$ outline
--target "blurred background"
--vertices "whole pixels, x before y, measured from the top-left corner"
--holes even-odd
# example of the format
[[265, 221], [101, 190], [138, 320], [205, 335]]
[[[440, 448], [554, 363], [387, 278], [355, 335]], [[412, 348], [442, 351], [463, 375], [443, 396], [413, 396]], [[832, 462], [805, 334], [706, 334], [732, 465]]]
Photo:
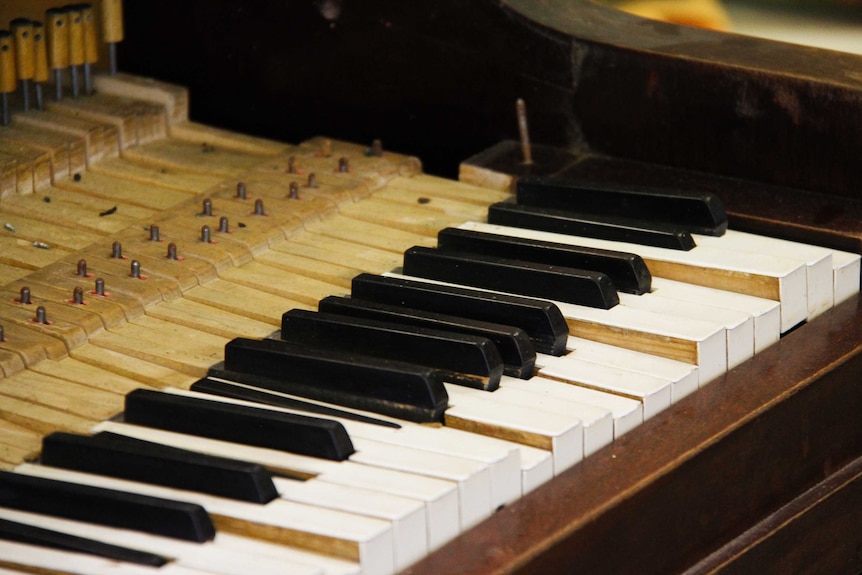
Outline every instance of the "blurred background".
[[650, 18], [750, 35], [842, 51], [862, 54], [862, 0], [624, 0], [607, 0], [607, 3], [626, 11]]

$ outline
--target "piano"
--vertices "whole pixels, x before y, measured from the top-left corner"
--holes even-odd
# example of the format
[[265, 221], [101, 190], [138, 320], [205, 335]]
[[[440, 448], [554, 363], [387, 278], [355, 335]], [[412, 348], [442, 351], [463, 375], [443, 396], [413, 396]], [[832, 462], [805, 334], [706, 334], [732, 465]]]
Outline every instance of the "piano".
[[[130, 31], [119, 55], [123, 70], [190, 86], [193, 119], [283, 141], [302, 141], [319, 133], [365, 143], [378, 136], [394, 150], [418, 155], [429, 172], [452, 175], [460, 161], [463, 177], [505, 188], [514, 176], [562, 170], [604, 181], [634, 180], [660, 185], [695, 185], [717, 192], [727, 206], [732, 227], [860, 253], [860, 169], [854, 153], [859, 146], [860, 57], [641, 20], [586, 1], [449, 1], [419, 8], [403, 2], [367, 1], [361, 10], [347, 2], [336, 12], [321, 13], [327, 2], [250, 6], [241, 2], [127, 2]], [[856, 421], [862, 402], [858, 381], [862, 338], [858, 295], [784, 336], [780, 342], [674, 405], [405, 570], [409, 573], [726, 572], [807, 572], [858, 573], [862, 568], [862, 430]], [[536, 164], [523, 165], [516, 145], [495, 145], [515, 134], [514, 99], [527, 99]], [[216, 152], [232, 136], [215, 130], [208, 135]], [[191, 182], [202, 190], [215, 183], [198, 173]], [[247, 149], [284, 150], [249, 139]], [[179, 386], [189, 382], [181, 370], [169, 370]], [[156, 121], [151, 128], [154, 141], [167, 130]], [[160, 30], [158, 42], [142, 31]], [[406, 171], [415, 173], [416, 165], [405, 159]]]

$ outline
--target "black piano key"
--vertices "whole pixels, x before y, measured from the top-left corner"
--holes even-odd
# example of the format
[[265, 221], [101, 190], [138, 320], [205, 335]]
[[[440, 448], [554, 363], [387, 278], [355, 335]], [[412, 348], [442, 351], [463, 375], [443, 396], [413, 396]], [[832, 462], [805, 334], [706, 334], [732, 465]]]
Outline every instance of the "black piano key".
[[503, 370], [502, 358], [493, 342], [485, 337], [413, 326], [392, 322], [296, 309], [283, 313], [281, 327], [281, 339], [297, 345], [306, 345], [398, 360], [436, 368], [447, 381], [487, 391], [498, 389]]
[[46, 465], [204, 493], [254, 503], [268, 503], [279, 496], [269, 472], [258, 464], [202, 454], [110, 433], [102, 433], [92, 436], [84, 436], [61, 432], [57, 432], [43, 438], [41, 461]]
[[62, 481], [8, 472], [0, 471], [0, 506], [25, 511], [104, 525], [197, 542], [212, 540], [215, 535], [215, 529], [207, 512], [199, 505]]
[[352, 412], [341, 410], [328, 406], [301, 400], [283, 395], [276, 395], [270, 392], [229, 381], [210, 377], [206, 377], [197, 381], [189, 387], [193, 391], [208, 394], [297, 410], [322, 416], [345, 419], [393, 428], [400, 428], [401, 426], [391, 421], [378, 419]]
[[527, 262], [519, 260], [456, 252], [451, 252], [419, 246], [407, 250], [404, 255], [404, 274], [464, 285], [569, 303], [608, 310], [620, 301], [615, 287], [606, 274], [572, 268]]
[[[233, 381], [208, 377], [200, 380], [192, 385], [192, 390], [217, 396], [243, 400], [270, 406], [302, 410], [313, 404], [306, 402], [298, 408], [291, 398], [280, 393], [265, 389], [254, 387]], [[375, 418], [357, 413], [341, 410], [324, 405], [317, 405], [331, 417], [349, 420], [397, 429], [401, 428], [400, 424], [390, 420]]]
[[138, 389], [126, 395], [124, 417], [126, 422], [176, 432], [285, 451], [338, 461], [347, 459], [354, 451], [351, 441], [341, 424], [330, 420], [198, 398], [148, 390]]
[[95, 540], [76, 536], [66, 533], [43, 528], [23, 523], [0, 519], [0, 539], [15, 542], [59, 550], [75, 552], [123, 562], [156, 567], [160, 567], [170, 562], [167, 558], [156, 554], [110, 544]]
[[566, 267], [596, 271], [608, 275], [618, 290], [639, 295], [650, 291], [651, 275], [642, 258], [636, 254], [564, 244], [558, 243], [455, 228], [447, 228], [438, 232], [438, 248], [445, 251], [460, 251]]
[[636, 219], [679, 227], [693, 233], [717, 236], [723, 235], [728, 225], [727, 215], [723, 205], [717, 195], [704, 191], [689, 190], [596, 182], [576, 178], [530, 176], [518, 179], [516, 192], [517, 204], [550, 208], [588, 214]]
[[438, 285], [420, 281], [369, 274], [360, 274], [353, 279], [351, 289], [355, 298], [490, 322], [517, 326], [528, 334], [538, 352], [559, 356], [565, 353], [569, 327], [558, 307], [551, 302], [537, 299], [453, 286]]
[[488, 223], [537, 230], [575, 236], [625, 242], [686, 251], [695, 247], [695, 243], [689, 232], [679, 228], [655, 224], [648, 225], [641, 221], [609, 216], [600, 223], [586, 215], [553, 208], [526, 206], [509, 202], [497, 202], [488, 208]]
[[536, 356], [535, 348], [527, 333], [517, 326], [499, 324], [451, 315], [437, 313], [403, 306], [393, 305], [354, 298], [329, 296], [318, 303], [318, 311], [402, 323], [408, 325], [438, 329], [482, 336], [494, 342], [504, 362], [504, 374], [520, 378], [528, 378], [532, 376], [535, 368]]
[[341, 351], [299, 346], [282, 341], [237, 338], [226, 344], [224, 367], [211, 368], [209, 375], [287, 394], [420, 422], [440, 421], [448, 403], [448, 396], [438, 371], [431, 367], [394, 360]]

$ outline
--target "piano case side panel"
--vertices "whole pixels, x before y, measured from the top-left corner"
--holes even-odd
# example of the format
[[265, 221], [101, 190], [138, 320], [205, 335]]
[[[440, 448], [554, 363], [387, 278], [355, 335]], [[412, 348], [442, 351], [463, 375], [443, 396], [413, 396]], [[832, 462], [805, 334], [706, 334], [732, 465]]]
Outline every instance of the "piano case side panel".
[[[637, 432], [624, 437], [435, 553], [409, 571], [413, 575], [429, 573], [666, 573], [686, 570], [862, 454], [862, 426], [858, 425], [862, 396], [859, 385], [862, 362], [862, 312], [858, 296], [788, 336], [777, 345], [645, 423]], [[830, 532], [831, 523], [812, 523], [813, 538], [848, 538], [848, 544], [859, 544], [858, 533]], [[769, 554], [761, 560], [779, 565], [786, 550], [780, 544], [762, 548]]]

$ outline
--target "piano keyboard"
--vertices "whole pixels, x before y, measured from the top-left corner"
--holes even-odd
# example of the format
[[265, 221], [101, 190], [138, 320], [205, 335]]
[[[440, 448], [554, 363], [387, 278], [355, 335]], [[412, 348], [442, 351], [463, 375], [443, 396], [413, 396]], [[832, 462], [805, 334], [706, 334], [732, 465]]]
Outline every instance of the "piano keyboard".
[[[53, 104], [46, 113], [14, 113], [10, 134], [41, 134], [52, 146], [5, 153], [0, 210], [4, 226], [0, 264], [2, 342], [0, 348], [0, 466], [15, 473], [200, 503], [217, 527], [213, 541], [195, 545], [0, 506], [0, 518], [151, 552], [171, 559], [160, 571], [183, 573], [283, 572], [288, 564], [297, 573], [391, 573], [399, 571], [669, 406], [777, 341], [780, 334], [858, 289], [859, 258], [805, 247], [793, 263], [758, 243], [756, 258], [740, 236], [705, 241], [704, 260], [677, 263], [685, 271], [663, 275], [660, 253], [647, 259], [656, 277], [651, 294], [627, 296], [611, 311], [559, 303], [570, 330], [565, 356], [538, 354], [536, 375], [527, 380], [504, 376], [496, 394], [447, 384], [450, 404], [440, 428], [401, 421], [399, 430], [340, 418], [356, 450], [345, 461], [333, 461], [116, 421], [127, 393], [139, 388], [198, 398], [186, 389], [223, 358], [226, 343], [236, 337], [271, 337], [288, 308], [312, 309], [327, 295], [350, 295], [351, 280], [361, 272], [399, 274], [403, 251], [412, 245], [435, 247], [437, 231], [448, 226], [504, 231], [483, 223], [487, 206], [509, 194], [423, 175], [417, 160], [387, 152], [376, 158], [365, 147], [319, 138], [295, 147], [246, 137], [188, 123], [184, 90], [118, 75], [96, 78], [97, 97]], [[108, 432], [202, 453], [258, 463], [274, 471], [279, 498], [265, 505], [36, 464], [44, 437], [56, 431], [89, 434]], [[0, 544], [0, 567], [79, 573], [153, 571], [64, 551], [36, 551], [24, 542]], [[769, 287], [737, 292], [725, 279], [742, 275], [774, 278]], [[744, 259], [767, 265], [754, 271], [738, 263]], [[75, 303], [74, 288], [82, 288], [83, 303]], [[104, 279], [104, 295], [97, 294], [96, 278]], [[588, 242], [544, 235], [556, 241]]]

